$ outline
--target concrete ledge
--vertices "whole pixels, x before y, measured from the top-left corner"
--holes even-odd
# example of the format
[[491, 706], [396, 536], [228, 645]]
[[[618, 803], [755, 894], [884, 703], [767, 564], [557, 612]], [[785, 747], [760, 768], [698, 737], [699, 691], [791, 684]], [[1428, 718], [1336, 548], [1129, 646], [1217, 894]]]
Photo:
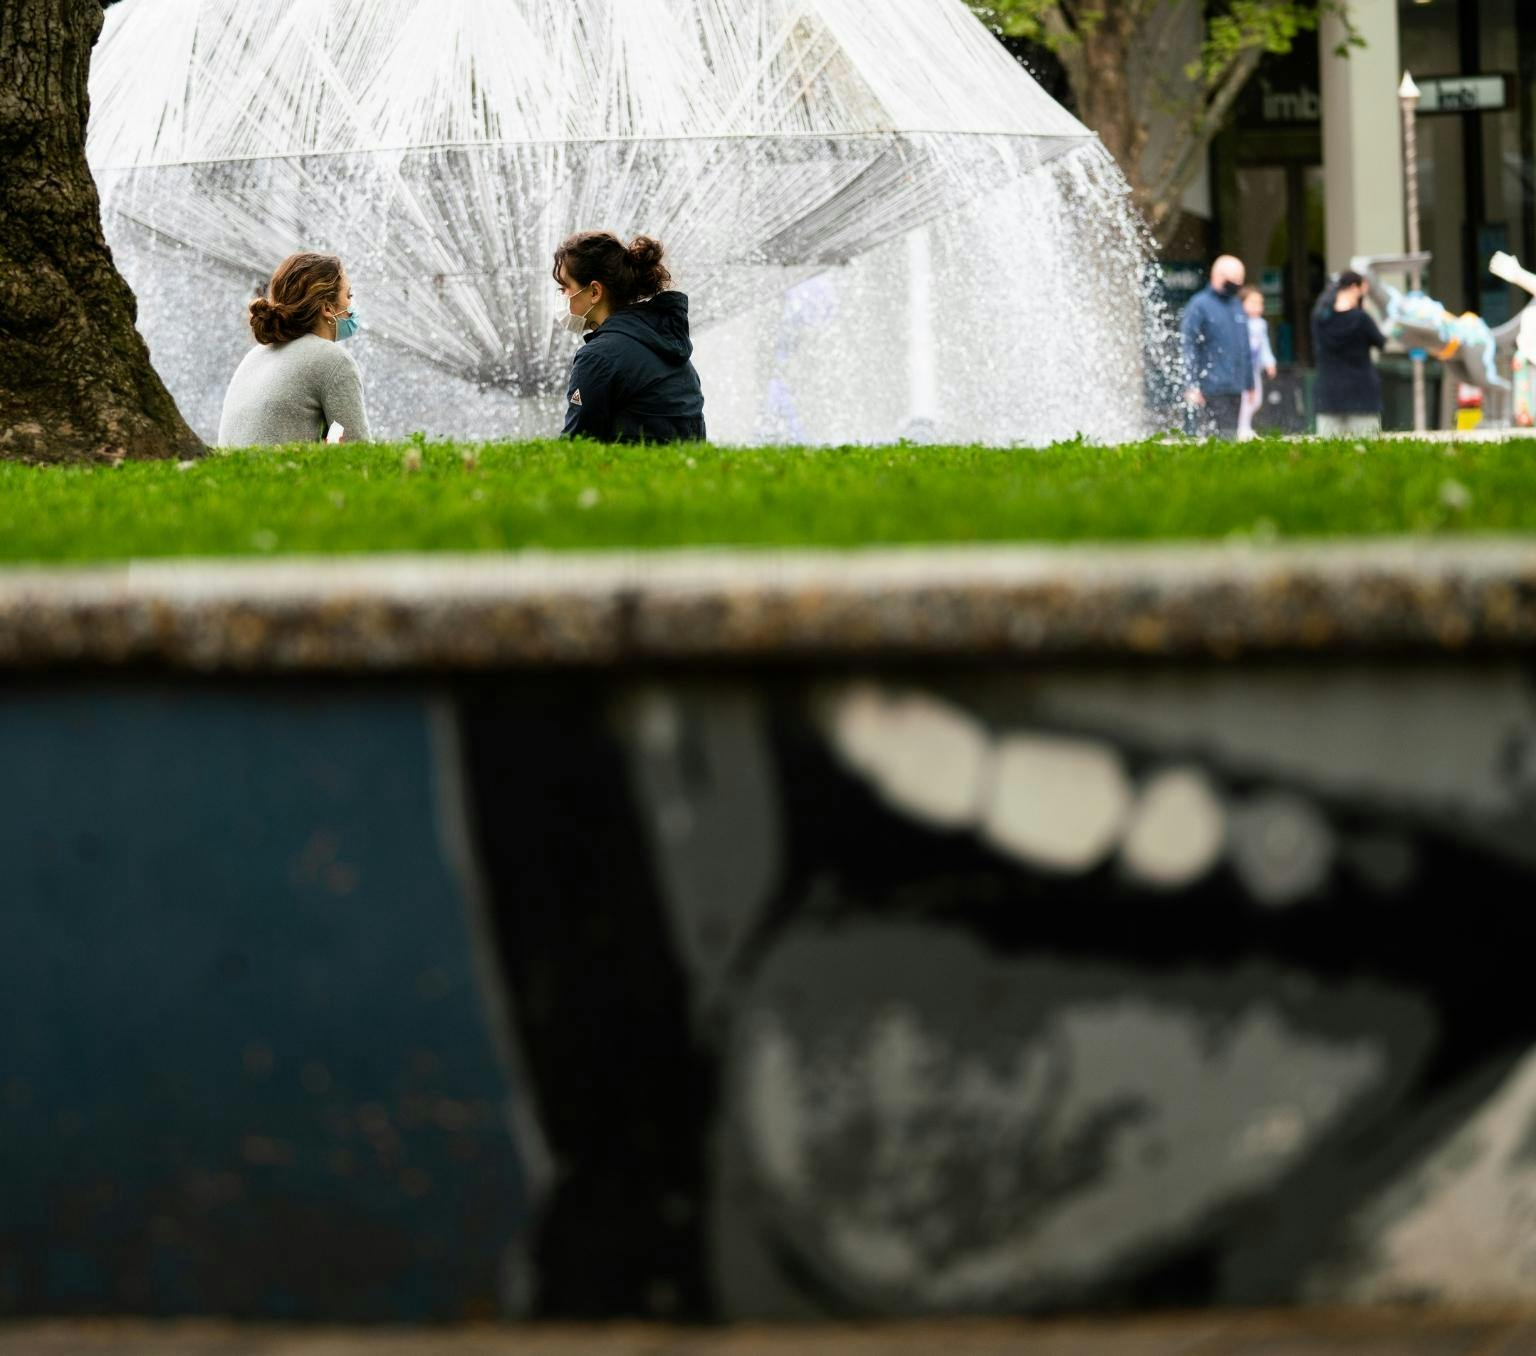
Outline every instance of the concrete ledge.
[[1068, 659], [1111, 656], [1231, 657], [1280, 653], [1522, 651], [1536, 646], [1536, 539], [1471, 539], [1276, 546], [980, 547], [832, 552], [697, 551], [636, 554], [543, 554], [147, 562], [108, 567], [21, 569], [0, 572], [0, 669], [146, 667], [215, 673], [466, 670], [616, 665], [638, 661], [700, 662], [901, 657]]

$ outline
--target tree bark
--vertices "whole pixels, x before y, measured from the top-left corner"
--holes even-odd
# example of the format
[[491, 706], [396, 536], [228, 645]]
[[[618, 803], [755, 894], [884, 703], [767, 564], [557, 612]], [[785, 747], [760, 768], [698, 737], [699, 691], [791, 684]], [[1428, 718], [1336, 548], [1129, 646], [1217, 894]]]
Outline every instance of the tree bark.
[[1191, 99], [1186, 115], [1179, 120], [1160, 169], [1150, 174], [1143, 162], [1149, 138], [1148, 121], [1154, 96], [1149, 76], [1133, 77], [1139, 46], [1148, 39], [1141, 22], [1124, 7], [1110, 4], [1101, 23], [1084, 37], [1073, 62], [1065, 64], [1079, 119], [1098, 133], [1100, 141], [1124, 173], [1134, 201], [1159, 247], [1173, 238], [1183, 218], [1182, 196], [1198, 172], [1204, 154], [1259, 57], [1258, 51], [1246, 54], [1223, 83], [1215, 100]]
[[101, 0], [0, 0], [0, 457], [29, 462], [73, 462], [198, 456], [205, 450], [154, 371], [145, 344], [135, 328], [136, 300], [116, 268], [102, 232], [99, 197], [85, 157], [89, 61], [103, 21]]
[[1142, 165], [1149, 130], [1132, 86], [1131, 65], [1138, 28], [1136, 19], [1126, 4], [1107, 4], [1102, 20], [1084, 34], [1076, 60], [1068, 68], [1068, 78], [1072, 86], [1079, 119], [1098, 133], [1101, 143], [1125, 174], [1136, 204], [1151, 222], [1156, 204], [1149, 200], [1149, 189]]
[[1084, 27], [1059, 54], [1073, 95], [1075, 116], [1096, 132], [1101, 143], [1122, 170], [1131, 190], [1133, 201], [1151, 227], [1161, 215], [1142, 165], [1149, 130], [1141, 105], [1143, 92], [1133, 84], [1133, 57], [1140, 30], [1138, 15], [1130, 4], [1111, 0], [1096, 23]]

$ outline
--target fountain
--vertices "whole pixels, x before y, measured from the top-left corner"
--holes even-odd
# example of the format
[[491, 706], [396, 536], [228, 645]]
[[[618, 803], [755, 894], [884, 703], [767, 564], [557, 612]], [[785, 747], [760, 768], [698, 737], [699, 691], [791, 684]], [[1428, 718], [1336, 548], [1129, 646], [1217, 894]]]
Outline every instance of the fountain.
[[249, 339], [242, 310], [275, 263], [296, 248], [329, 249], [347, 261], [364, 327], [357, 348], [377, 432], [522, 437], [555, 430], [571, 339], [556, 334], [550, 250], [573, 229], [652, 233], [667, 243], [675, 279], [692, 297], [712, 437], [725, 441], [865, 441], [905, 435], [1003, 443], [1133, 436], [1145, 427], [1146, 355], [1159, 324], [1141, 285], [1148, 248], [1120, 175], [1090, 132], [1052, 100], [956, 0], [132, 0], [110, 10], [92, 72], [89, 150], [110, 243], [140, 299], [140, 322], [158, 367], [195, 428], [211, 433], [227, 379]]

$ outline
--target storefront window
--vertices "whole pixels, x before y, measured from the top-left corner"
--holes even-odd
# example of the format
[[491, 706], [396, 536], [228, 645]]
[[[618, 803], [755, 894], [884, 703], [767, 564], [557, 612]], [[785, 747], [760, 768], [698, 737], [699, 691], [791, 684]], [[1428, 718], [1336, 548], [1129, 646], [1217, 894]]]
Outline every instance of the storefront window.
[[1518, 60], [1520, 48], [1516, 0], [1481, 0], [1481, 70], [1506, 75], [1507, 108], [1482, 115], [1485, 238], [1477, 242], [1481, 312], [1491, 323], [1498, 324], [1532, 300], [1527, 293], [1513, 289], [1485, 272], [1491, 252], [1501, 248], [1530, 262], [1536, 254], [1536, 242], [1530, 241], [1526, 205], [1532, 192], [1533, 167], [1525, 157], [1521, 135], [1522, 105], [1526, 100]]
[[1323, 177], [1320, 166], [1292, 162], [1287, 164], [1243, 166], [1236, 170], [1237, 203], [1235, 252], [1246, 264], [1250, 282], [1263, 290], [1276, 355], [1281, 363], [1297, 362], [1310, 354], [1310, 336], [1305, 327], [1312, 302], [1325, 282], [1324, 247]]
[[1250, 281], [1263, 290], [1275, 351], [1281, 364], [1310, 363], [1311, 347], [1307, 316], [1324, 279], [1324, 216], [1322, 194], [1321, 102], [1316, 35], [1302, 34], [1290, 52], [1265, 57], [1234, 111], [1232, 126], [1219, 142], [1213, 162], [1222, 246], [1244, 259]]
[[[1479, 108], [1468, 111], [1435, 111], [1427, 100], [1419, 118], [1418, 155], [1422, 244], [1434, 256], [1425, 280], [1426, 289], [1452, 310], [1475, 310], [1497, 326], [1530, 300], [1486, 272], [1491, 253], [1501, 249], [1527, 258], [1536, 253], [1529, 235], [1532, 170], [1522, 138], [1522, 106], [1529, 96], [1521, 72], [1521, 25], [1536, 25], [1536, 15], [1522, 14], [1517, 0], [1399, 0], [1401, 63], [1425, 88], [1446, 77], [1477, 77]], [[1503, 92], [1488, 108], [1489, 90], [1501, 81]]]

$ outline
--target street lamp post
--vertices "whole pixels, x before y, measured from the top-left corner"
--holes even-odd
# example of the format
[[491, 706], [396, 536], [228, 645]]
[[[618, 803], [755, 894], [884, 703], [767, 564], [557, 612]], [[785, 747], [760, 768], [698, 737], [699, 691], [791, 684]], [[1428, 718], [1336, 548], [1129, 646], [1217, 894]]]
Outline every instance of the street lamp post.
[[[1409, 72], [1405, 72], [1398, 91], [1403, 120], [1403, 151], [1405, 166], [1407, 250], [1416, 260], [1409, 265], [1409, 283], [1411, 291], [1422, 291], [1422, 268], [1417, 259], [1421, 246], [1416, 138], [1416, 112], [1421, 93]], [[1412, 353], [1413, 371], [1413, 410], [1415, 431], [1422, 433], [1427, 427], [1425, 356], [1420, 350]]]

